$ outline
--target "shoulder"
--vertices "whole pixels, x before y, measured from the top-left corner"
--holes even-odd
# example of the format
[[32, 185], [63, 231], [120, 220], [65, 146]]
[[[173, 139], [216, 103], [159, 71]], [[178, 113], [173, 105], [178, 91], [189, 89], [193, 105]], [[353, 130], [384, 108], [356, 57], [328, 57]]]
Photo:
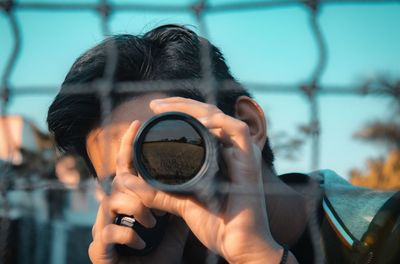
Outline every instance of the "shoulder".
[[[314, 199], [318, 214], [318, 221], [322, 244], [320, 250], [328, 263], [352, 263], [352, 261], [362, 261], [371, 257], [382, 260], [392, 259], [396, 262], [400, 256], [396, 252], [400, 252], [400, 192], [384, 192], [352, 185], [343, 177], [331, 170], [321, 170], [306, 174], [293, 173], [282, 175], [280, 179], [304, 195], [317, 194]], [[396, 263], [390, 261], [386, 263]]]
[[309, 173], [310, 177], [318, 179], [324, 192], [324, 199], [323, 201], [324, 211], [328, 211], [328, 205], [333, 212], [339, 217], [343, 223], [357, 239], [360, 239], [365, 232], [374, 217], [380, 209], [396, 192], [385, 192], [366, 188], [352, 185], [347, 180], [331, 170], [322, 170], [317, 172]]
[[322, 203], [324, 215], [321, 228], [325, 243], [325, 250], [328, 260], [339, 256], [348, 263], [352, 261], [360, 262], [365, 261], [373, 261], [370, 263], [381, 263], [382, 260], [386, 263], [398, 263], [399, 258], [400, 240], [400, 192], [388, 191], [381, 191], [352, 185], [345, 179], [334, 172], [329, 170], [325, 170], [311, 173], [309, 177], [316, 177], [319, 181], [324, 192], [324, 197]]

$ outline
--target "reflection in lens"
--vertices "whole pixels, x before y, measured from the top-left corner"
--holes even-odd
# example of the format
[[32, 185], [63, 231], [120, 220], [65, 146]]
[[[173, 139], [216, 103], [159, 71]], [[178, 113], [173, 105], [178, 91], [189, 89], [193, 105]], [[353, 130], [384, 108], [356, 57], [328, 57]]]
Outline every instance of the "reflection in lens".
[[159, 122], [149, 129], [142, 144], [142, 151], [141, 160], [150, 176], [165, 184], [181, 184], [187, 182], [195, 176], [202, 166], [204, 159], [204, 143], [202, 138], [190, 124], [181, 120], [166, 120]]

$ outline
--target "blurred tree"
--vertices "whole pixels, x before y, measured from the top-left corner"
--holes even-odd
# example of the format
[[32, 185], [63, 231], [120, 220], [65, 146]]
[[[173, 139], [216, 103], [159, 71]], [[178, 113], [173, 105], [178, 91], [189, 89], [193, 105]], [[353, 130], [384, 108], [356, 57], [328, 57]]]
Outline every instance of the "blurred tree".
[[299, 155], [301, 154], [302, 146], [304, 145], [305, 139], [303, 135], [297, 136], [292, 136], [283, 131], [273, 134], [272, 137], [273, 146], [272, 146], [274, 154], [277, 156], [281, 157], [288, 160], [297, 160]]
[[350, 171], [350, 179], [353, 184], [373, 188], [385, 190], [396, 189], [400, 189], [400, 80], [395, 81], [385, 77], [380, 77], [376, 79], [367, 81], [362, 87], [363, 92], [373, 92], [388, 95], [393, 99], [394, 108], [389, 120], [385, 121], [374, 121], [369, 123], [359, 131], [355, 133], [354, 137], [369, 142], [375, 142], [385, 146], [388, 150], [388, 157], [372, 158], [367, 161], [367, 167], [365, 171], [355, 168]]

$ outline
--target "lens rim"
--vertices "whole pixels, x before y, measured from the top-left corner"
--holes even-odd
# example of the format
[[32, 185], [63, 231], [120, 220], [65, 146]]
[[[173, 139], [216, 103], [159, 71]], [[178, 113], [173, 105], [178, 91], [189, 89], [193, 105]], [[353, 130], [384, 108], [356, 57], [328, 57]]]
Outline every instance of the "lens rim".
[[[187, 193], [194, 191], [200, 185], [196, 184], [204, 177], [202, 177], [207, 171], [216, 154], [213, 150], [215, 145], [215, 138], [210, 133], [207, 128], [194, 117], [185, 113], [179, 112], [168, 112], [156, 115], [155, 115], [144, 123], [139, 130], [135, 138], [133, 145], [134, 150], [133, 153], [133, 158], [134, 166], [137, 171], [144, 179], [147, 182], [154, 187], [161, 190], [170, 192]], [[204, 153], [203, 164], [196, 174], [189, 180], [183, 183], [171, 185], [160, 182], [150, 175], [142, 162], [140, 161], [142, 153], [142, 145], [146, 136], [148, 131], [158, 123], [166, 120], [180, 120], [189, 124], [198, 134], [203, 140]]]

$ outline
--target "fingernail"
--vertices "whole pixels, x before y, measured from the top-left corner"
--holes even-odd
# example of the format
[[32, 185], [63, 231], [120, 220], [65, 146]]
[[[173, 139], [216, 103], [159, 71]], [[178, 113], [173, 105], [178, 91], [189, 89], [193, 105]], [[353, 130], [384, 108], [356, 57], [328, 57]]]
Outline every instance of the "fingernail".
[[137, 242], [136, 244], [135, 242], [135, 247], [140, 250], [145, 248], [146, 246], [146, 244], [142, 238], [138, 237]]
[[136, 126], [139, 122], [138, 120], [134, 120], [130, 125], [130, 127]]
[[155, 99], [151, 101], [151, 104], [162, 104], [163, 102], [163, 100], [161, 99]]
[[149, 228], [153, 228], [155, 226], [157, 222], [155, 217], [154, 216], [150, 214], [148, 218], [148, 226], [145, 227]]
[[162, 216], [168, 214], [164, 211], [156, 209], [152, 209], [153, 214], [157, 216]]

